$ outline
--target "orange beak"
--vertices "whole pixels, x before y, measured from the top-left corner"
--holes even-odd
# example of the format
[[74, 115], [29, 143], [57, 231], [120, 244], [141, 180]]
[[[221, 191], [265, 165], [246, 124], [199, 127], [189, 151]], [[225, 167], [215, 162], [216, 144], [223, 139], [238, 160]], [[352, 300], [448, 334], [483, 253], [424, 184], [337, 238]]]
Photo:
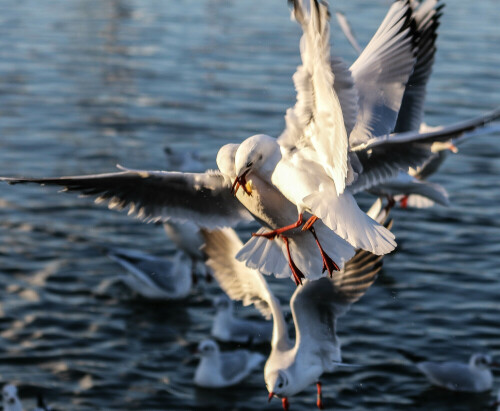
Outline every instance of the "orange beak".
[[273, 393], [275, 392], [270, 392], [268, 396], [268, 402], [272, 402], [271, 401], [275, 394]]
[[246, 176], [250, 170], [246, 170], [241, 176], [235, 178], [235, 180], [231, 189], [231, 193], [235, 196], [237, 192], [240, 187], [242, 187], [246, 194], [250, 196], [251, 195], [251, 191], [249, 191], [247, 187]]

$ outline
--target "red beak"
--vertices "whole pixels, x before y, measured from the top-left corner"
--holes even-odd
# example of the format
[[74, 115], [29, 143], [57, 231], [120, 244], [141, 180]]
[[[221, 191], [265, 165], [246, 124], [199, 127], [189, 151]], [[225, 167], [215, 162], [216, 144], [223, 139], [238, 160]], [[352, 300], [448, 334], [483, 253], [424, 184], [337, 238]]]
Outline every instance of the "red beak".
[[268, 402], [272, 402], [271, 401], [274, 396], [274, 392], [270, 392], [268, 396]]

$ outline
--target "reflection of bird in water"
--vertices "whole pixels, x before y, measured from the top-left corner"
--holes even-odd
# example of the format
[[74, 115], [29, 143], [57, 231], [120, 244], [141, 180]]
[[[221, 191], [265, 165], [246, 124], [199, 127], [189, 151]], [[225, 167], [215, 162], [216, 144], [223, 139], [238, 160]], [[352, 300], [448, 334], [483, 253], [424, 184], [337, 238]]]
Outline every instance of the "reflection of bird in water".
[[197, 386], [209, 388], [218, 388], [227, 387], [239, 383], [251, 373], [265, 358], [261, 353], [254, 353], [247, 350], [238, 350], [225, 352], [221, 352], [216, 342], [212, 340], [206, 340], [201, 342], [198, 346], [197, 352], [201, 359], [195, 373], [194, 381]]

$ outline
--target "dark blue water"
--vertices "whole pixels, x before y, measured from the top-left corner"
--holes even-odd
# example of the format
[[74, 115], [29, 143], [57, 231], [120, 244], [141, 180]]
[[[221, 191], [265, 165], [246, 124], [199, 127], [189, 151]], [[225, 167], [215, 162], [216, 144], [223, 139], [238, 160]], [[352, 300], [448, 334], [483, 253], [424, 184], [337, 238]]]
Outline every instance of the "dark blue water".
[[[213, 167], [218, 146], [261, 132], [278, 136], [284, 125], [283, 114], [295, 99], [291, 77], [299, 60], [298, 48], [299, 28], [290, 21], [286, 1], [148, 0], [25, 0], [0, 4], [0, 175], [52, 176], [112, 171], [117, 163], [130, 167], [161, 169], [164, 163], [162, 146], [200, 150], [207, 166]], [[0, 212], [0, 382], [16, 382], [28, 409], [40, 389], [55, 406], [65, 410], [280, 409], [278, 401], [267, 406], [262, 371], [258, 371], [236, 389], [209, 391], [192, 388], [195, 363], [187, 361], [192, 346], [208, 335], [212, 318], [211, 297], [218, 292], [215, 285], [200, 285], [185, 302], [157, 304], [137, 300], [120, 284], [98, 293], [99, 286], [122, 270], [101, 254], [102, 246], [135, 247], [161, 256], [175, 252], [160, 227], [142, 223], [75, 196], [58, 194], [52, 189], [4, 185], [1, 189]], [[449, 189], [452, 207], [393, 212], [400, 251], [386, 258], [382, 277], [339, 323], [345, 361], [364, 367], [323, 377], [327, 408], [365, 410], [479, 410], [485, 408], [494, 394], [456, 395], [433, 388], [394, 351], [401, 347], [436, 360], [466, 360], [474, 350], [500, 355], [500, 134], [469, 141], [432, 179]], [[430, 125], [444, 124], [476, 116], [500, 103], [500, 35], [497, 0], [454, 0], [447, 6], [440, 31], [439, 50], [426, 104], [426, 120]], [[391, 3], [387, 0], [343, 0], [331, 5], [346, 12], [363, 44], [370, 38]], [[356, 56], [335, 26], [331, 29], [335, 51], [350, 61]], [[314, 386], [291, 400], [292, 410], [311, 409], [315, 404]], [[293, 289], [293, 283], [273, 282], [273, 288], [284, 301]]]

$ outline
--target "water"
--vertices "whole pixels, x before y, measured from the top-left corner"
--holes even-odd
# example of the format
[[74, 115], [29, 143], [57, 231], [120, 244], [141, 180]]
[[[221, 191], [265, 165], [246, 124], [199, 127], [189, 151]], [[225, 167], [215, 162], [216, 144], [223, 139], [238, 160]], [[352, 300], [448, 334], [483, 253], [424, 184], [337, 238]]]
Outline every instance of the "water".
[[[218, 146], [261, 132], [276, 135], [284, 128], [283, 112], [295, 101], [291, 77], [298, 62], [299, 29], [290, 21], [285, 1], [253, 1], [181, 0], [174, 2], [146, 0], [25, 1], [0, 3], [0, 175], [52, 176], [112, 171], [117, 163], [130, 167], [153, 169], [163, 168], [162, 146], [201, 150], [206, 165], [212, 167]], [[147, 225], [71, 195], [59, 195], [52, 189], [4, 185], [0, 205], [0, 382], [16, 382], [28, 409], [40, 389], [55, 406], [63, 410], [280, 409], [278, 401], [267, 405], [262, 372], [256, 372], [239, 387], [228, 390], [204, 391], [191, 386], [195, 363], [188, 361], [191, 348], [208, 334], [213, 312], [210, 298], [218, 292], [214, 285], [199, 285], [186, 302], [151, 303], [138, 300], [118, 284], [99, 294], [100, 285], [122, 271], [101, 253], [102, 246], [134, 247], [159, 255], [171, 255], [174, 251], [160, 227]], [[434, 180], [449, 189], [453, 207], [393, 212], [400, 251], [386, 258], [382, 277], [339, 323], [345, 361], [364, 366], [323, 377], [327, 408], [366, 410], [477, 410], [486, 407], [493, 394], [457, 395], [433, 388], [394, 351], [399, 346], [436, 360], [466, 360], [474, 350], [500, 355], [499, 311], [500, 239], [500, 150], [499, 133], [468, 142], [458, 155], [450, 157]], [[500, 94], [500, 34], [496, 0], [469, 1], [455, 0], [447, 6], [440, 31], [439, 50], [426, 104], [426, 120], [430, 125], [444, 124], [476, 116], [497, 106]], [[369, 39], [391, 3], [387, 0], [342, 0], [335, 4], [347, 14], [363, 44]], [[291, 399], [292, 410], [311, 409], [315, 402], [314, 387]], [[351, 62], [355, 55], [335, 26], [332, 30], [335, 50]], [[283, 301], [292, 293], [293, 283], [273, 282], [273, 287]]]

